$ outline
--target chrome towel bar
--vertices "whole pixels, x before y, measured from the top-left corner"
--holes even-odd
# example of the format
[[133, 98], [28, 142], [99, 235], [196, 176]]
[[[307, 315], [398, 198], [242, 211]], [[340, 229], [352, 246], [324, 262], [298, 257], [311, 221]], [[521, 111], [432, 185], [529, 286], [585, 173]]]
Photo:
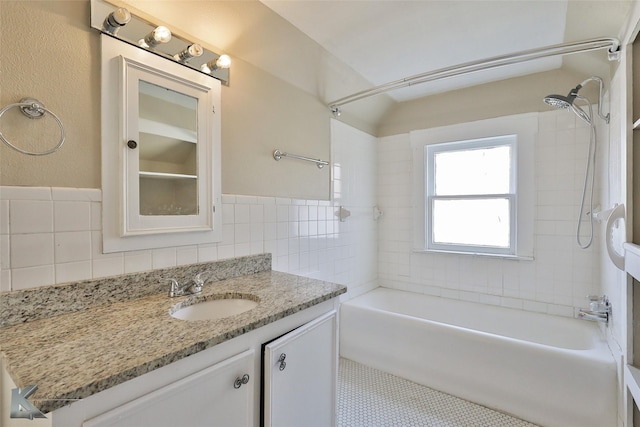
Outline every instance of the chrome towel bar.
[[326, 165], [330, 165], [328, 161], [321, 160], [293, 154], [280, 151], [281, 150], [277, 149], [273, 153], [273, 158], [277, 161], [284, 157], [288, 157], [315, 163], [318, 168], [321, 169]]

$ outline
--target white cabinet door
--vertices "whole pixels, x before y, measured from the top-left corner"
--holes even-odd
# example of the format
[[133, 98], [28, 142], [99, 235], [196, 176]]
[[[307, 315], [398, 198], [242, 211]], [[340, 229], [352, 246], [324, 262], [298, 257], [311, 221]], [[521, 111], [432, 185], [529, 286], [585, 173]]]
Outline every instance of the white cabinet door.
[[252, 382], [257, 380], [254, 376], [254, 350], [249, 350], [216, 364], [199, 372], [84, 422], [82, 427], [203, 427], [207, 426], [236, 427], [250, 426], [253, 422], [254, 403]]
[[333, 311], [265, 345], [264, 350], [264, 425], [275, 427], [311, 427], [315, 426], [324, 427], [335, 426], [336, 422], [337, 347], [337, 313]]

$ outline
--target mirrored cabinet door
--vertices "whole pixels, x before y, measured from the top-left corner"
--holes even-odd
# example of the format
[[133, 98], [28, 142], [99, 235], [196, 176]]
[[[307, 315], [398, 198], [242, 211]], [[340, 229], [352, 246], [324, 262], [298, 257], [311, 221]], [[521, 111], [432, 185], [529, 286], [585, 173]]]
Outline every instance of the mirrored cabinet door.
[[198, 99], [142, 80], [138, 85], [139, 160], [139, 214], [144, 216], [155, 215], [197, 215], [199, 211], [197, 153], [198, 155], [197, 109]]
[[[103, 38], [103, 141], [103, 245], [105, 252], [161, 247], [219, 241], [221, 236], [221, 209], [216, 213], [215, 205], [220, 205], [220, 108], [220, 82], [211, 77], [116, 40]], [[171, 234], [171, 242], [165, 237]]]

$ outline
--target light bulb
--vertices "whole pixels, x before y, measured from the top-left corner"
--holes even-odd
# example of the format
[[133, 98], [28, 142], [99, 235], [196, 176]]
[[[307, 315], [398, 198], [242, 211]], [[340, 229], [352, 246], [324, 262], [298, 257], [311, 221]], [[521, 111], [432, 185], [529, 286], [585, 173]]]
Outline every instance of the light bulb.
[[103, 30], [111, 34], [115, 35], [121, 27], [127, 24], [131, 19], [131, 15], [129, 11], [125, 8], [119, 8], [109, 14], [103, 23]]
[[147, 34], [144, 38], [139, 40], [138, 43], [141, 47], [149, 48], [153, 48], [161, 43], [168, 43], [171, 39], [171, 31], [167, 27], [161, 26], [157, 26], [151, 33]]
[[182, 51], [178, 53], [173, 56], [175, 60], [179, 62], [184, 63], [195, 57], [199, 57], [203, 54], [204, 50], [201, 45], [197, 44], [192, 44], [186, 48]]
[[216, 61], [216, 64], [217, 68], [226, 69], [230, 67], [231, 63], [231, 59], [228, 55], [224, 54], [225, 55], [221, 55]]
[[202, 71], [209, 74], [218, 69], [226, 69], [230, 67], [231, 63], [231, 58], [227, 54], [219, 56], [216, 60], [210, 61], [202, 65], [201, 68]]

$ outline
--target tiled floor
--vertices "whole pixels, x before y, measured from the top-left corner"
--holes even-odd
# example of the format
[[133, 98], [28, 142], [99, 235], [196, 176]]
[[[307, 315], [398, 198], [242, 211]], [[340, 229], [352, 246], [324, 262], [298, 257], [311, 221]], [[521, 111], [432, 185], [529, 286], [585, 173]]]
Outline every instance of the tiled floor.
[[487, 408], [428, 388], [346, 359], [340, 358], [338, 389], [338, 427], [504, 427], [536, 427], [535, 425]]

